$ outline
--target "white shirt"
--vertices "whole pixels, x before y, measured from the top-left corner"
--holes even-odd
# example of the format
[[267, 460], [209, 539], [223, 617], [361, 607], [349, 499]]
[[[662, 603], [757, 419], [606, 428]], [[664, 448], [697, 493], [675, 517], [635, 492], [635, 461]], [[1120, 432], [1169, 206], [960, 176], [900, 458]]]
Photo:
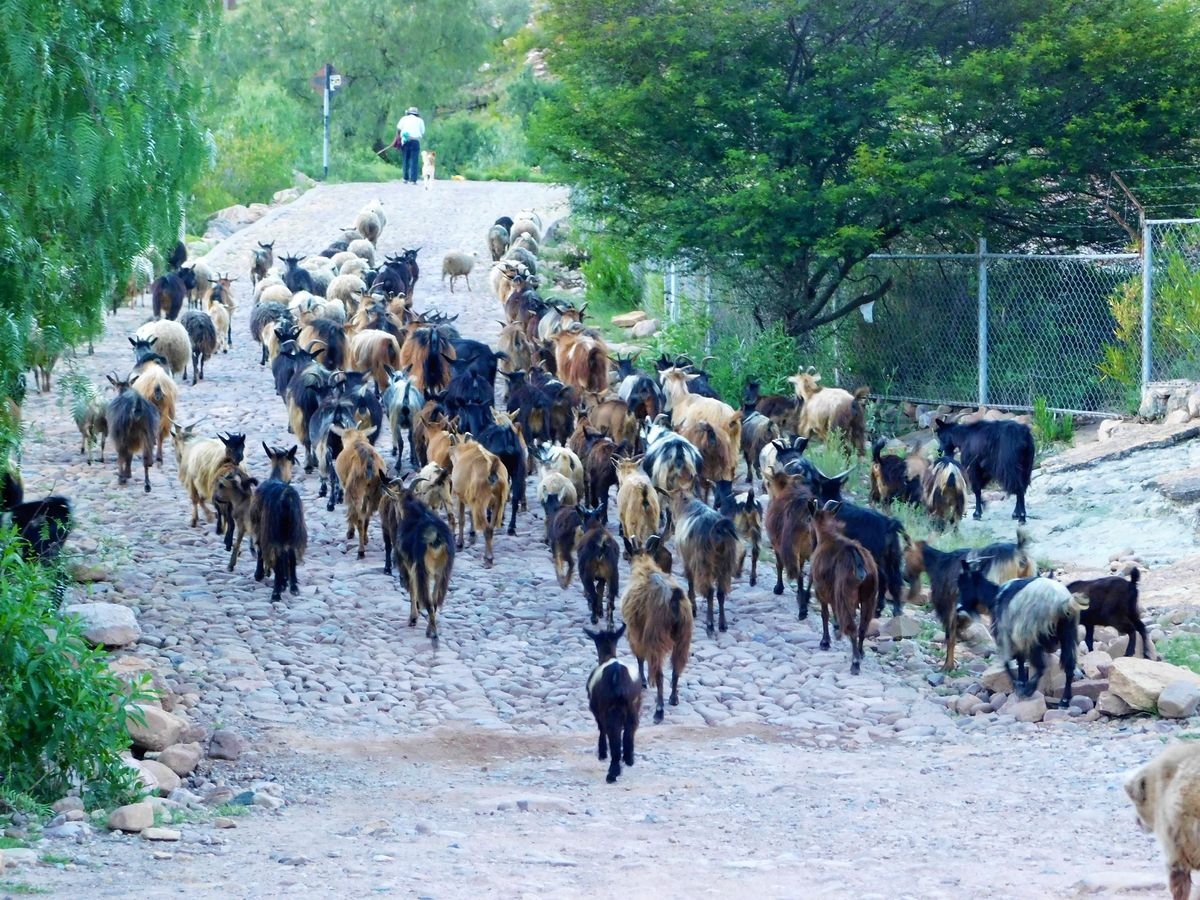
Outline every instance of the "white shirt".
[[408, 114], [400, 119], [397, 126], [397, 130], [401, 133], [403, 139], [414, 139], [419, 141], [423, 136], [425, 129], [425, 125], [422, 118], [416, 115]]

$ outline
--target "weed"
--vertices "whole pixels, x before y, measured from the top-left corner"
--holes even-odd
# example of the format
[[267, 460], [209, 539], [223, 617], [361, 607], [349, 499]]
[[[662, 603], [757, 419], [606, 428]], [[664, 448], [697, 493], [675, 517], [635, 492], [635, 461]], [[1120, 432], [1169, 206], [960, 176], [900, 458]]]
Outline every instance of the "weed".
[[214, 813], [219, 816], [232, 817], [244, 816], [249, 814], [250, 807], [238, 804], [226, 803], [220, 805], [214, 809]]
[[1048, 403], [1045, 397], [1039, 397], [1035, 399], [1033, 410], [1033, 430], [1040, 444], [1063, 444], [1070, 446], [1074, 440], [1074, 420], [1072, 416], [1053, 413], [1048, 408]]
[[1200, 673], [1200, 635], [1189, 633], [1175, 633], [1156, 645], [1162, 659], [1169, 663], [1186, 668], [1194, 672]]
[[28, 846], [26, 842], [20, 839], [0, 835], [0, 850], [7, 849], [22, 849]]
[[34, 895], [47, 894], [51, 892], [49, 888], [29, 884], [25, 882], [6, 880], [0, 880], [0, 895]]
[[66, 865], [73, 861], [72, 857], [66, 855], [49, 852], [41, 854], [40, 859], [42, 863], [49, 865]]

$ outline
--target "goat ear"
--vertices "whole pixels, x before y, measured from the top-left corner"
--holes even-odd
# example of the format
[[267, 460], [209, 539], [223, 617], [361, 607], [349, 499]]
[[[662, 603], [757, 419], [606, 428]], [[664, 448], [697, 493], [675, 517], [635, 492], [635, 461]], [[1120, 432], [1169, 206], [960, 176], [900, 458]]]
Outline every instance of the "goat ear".
[[129, 339], [128, 340], [131, 345], [136, 347], [137, 343], [135, 337], [131, 336], [127, 338]]
[[287, 452], [287, 456], [290, 461], [295, 463], [297, 458], [298, 445], [293, 445]]
[[620, 627], [615, 633], [615, 638], [618, 639], [624, 635], [627, 627], [624, 622]]
[[594, 641], [599, 635], [599, 634], [586, 627], [585, 626], [582, 630], [588, 637]]
[[1134, 803], [1139, 805], [1145, 802], [1147, 795], [1146, 787], [1147, 785], [1147, 778], [1140, 770], [1125, 782], [1124, 787], [1127, 794]]
[[271, 448], [263, 440], [262, 446], [266, 455], [270, 458], [271, 456]]

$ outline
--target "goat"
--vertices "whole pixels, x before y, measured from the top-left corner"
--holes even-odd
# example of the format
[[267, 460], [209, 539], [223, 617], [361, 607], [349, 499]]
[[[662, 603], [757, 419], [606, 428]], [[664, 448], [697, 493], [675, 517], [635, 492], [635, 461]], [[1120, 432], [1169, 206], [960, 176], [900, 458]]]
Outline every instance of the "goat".
[[[644, 441], [646, 451], [642, 459], [642, 466], [656, 490], [669, 494], [687, 484], [691, 484], [699, 479], [702, 466], [700, 451], [685, 438], [671, 430], [665, 423], [665, 418], [661, 416], [652, 424], [648, 424]], [[668, 506], [668, 523], [670, 518]]]
[[131, 476], [132, 457], [140, 452], [143, 459], [145, 492], [150, 493], [149, 472], [153, 464], [155, 443], [160, 434], [160, 414], [158, 408], [136, 391], [134, 385], [139, 376], [134, 375], [125, 380], [118, 380], [114, 373], [107, 376], [118, 395], [109, 403], [106, 413], [110, 435], [113, 441], [117, 456], [119, 484], [126, 484]]
[[216, 346], [214, 352], [227, 353], [232, 343], [232, 329], [230, 308], [232, 304], [231, 292], [228, 287], [229, 281], [228, 277], [223, 275], [222, 280], [212, 286], [205, 298], [203, 309], [212, 322], [216, 333]]
[[526, 482], [528, 453], [520, 433], [509, 416], [497, 410], [492, 410], [493, 422], [478, 432], [475, 437], [482, 446], [500, 459], [506, 470], [510, 482], [509, 489], [512, 505], [512, 510], [507, 532], [510, 536], [516, 534], [516, 516], [519, 505], [526, 505]]
[[1138, 821], [1144, 830], [1155, 835], [1163, 852], [1168, 867], [1168, 883], [1172, 900], [1188, 900], [1192, 893], [1191, 871], [1200, 867], [1200, 784], [1200, 748], [1190, 740], [1170, 744], [1157, 756], [1130, 775], [1124, 789], [1134, 804]]
[[[203, 378], [204, 363], [216, 352], [218, 339], [215, 325], [211, 317], [203, 310], [187, 310], [180, 316], [179, 321], [187, 332], [191, 345], [192, 377], [193, 386]], [[186, 380], [186, 370], [184, 374]]]
[[170, 431], [176, 410], [178, 390], [173, 379], [165, 367], [166, 361], [149, 348], [153, 341], [147, 342], [139, 340], [133, 344], [138, 359], [131, 373], [132, 377], [129, 383], [133, 385], [134, 390], [155, 406], [159, 413], [156, 458], [160, 466], [163, 461], [163, 444]]
[[370, 366], [347, 366], [349, 355], [348, 341], [342, 324], [329, 318], [314, 318], [305, 322], [296, 340], [300, 347], [310, 352], [318, 347], [322, 348], [321, 362], [332, 371], [350, 368], [355, 371], [371, 371]]
[[543, 466], [540, 470], [537, 488], [537, 498], [544, 511], [544, 532], [543, 543], [549, 546], [551, 539], [552, 518], [548, 510], [550, 498], [554, 497], [554, 502], [564, 507], [574, 507], [580, 500], [572, 482], [560, 473]]
[[732, 481], [736, 474], [736, 454], [724, 429], [715, 428], [709, 423], [701, 421], [692, 423], [680, 429], [680, 433], [699, 451], [702, 460], [700, 485], [702, 489], [701, 500], [708, 501], [711, 487], [715, 482], [727, 480]]
[[[998, 587], [984, 576], [985, 560], [962, 560], [959, 578], [959, 610], [973, 618], [987, 612], [992, 618], [992, 632], [1006, 670], [1018, 694], [1024, 698], [1032, 695], [1045, 669], [1044, 652], [1059, 647], [1061, 667], [1067, 677], [1060, 706], [1066, 709], [1070, 704], [1076, 661], [1077, 630], [1081, 611], [1087, 609], [1089, 602], [1085, 594], [1072, 592], [1060, 583], [1044, 577], [1013, 579]], [[1026, 672], [1026, 659], [1032, 664], [1033, 673]], [[1016, 659], [1018, 671], [1012, 672], [1011, 662]]]
[[245, 535], [250, 532], [252, 550], [254, 545], [253, 529], [250, 515], [255, 490], [259, 483], [258, 479], [250, 477], [241, 467], [225, 469], [217, 480], [213, 491], [212, 500], [225, 524], [224, 538], [226, 551], [230, 553], [227, 571], [233, 572], [240, 555], [241, 544]]
[[781, 433], [777, 423], [760, 413], [753, 411], [748, 412], [744, 409], [740, 450], [746, 463], [747, 479], [751, 481], [756, 477], [761, 480], [763, 476], [761, 458], [764, 448], [780, 438]]
[[921, 488], [922, 502], [929, 515], [942, 529], [949, 525], [956, 527], [965, 512], [966, 497], [965, 493], [966, 481], [962, 468], [954, 458], [953, 454], [943, 454], [928, 467], [921, 477]]
[[959, 571], [963, 560], [985, 560], [984, 576], [997, 585], [1015, 578], [1030, 577], [1036, 574], [1036, 566], [1025, 550], [1027, 535], [1019, 531], [1017, 543], [995, 543], [977, 550], [967, 548], [951, 551], [940, 551], [923, 541], [916, 541], [906, 551], [906, 577], [909, 583], [908, 600], [915, 603], [919, 592], [920, 575], [923, 571], [929, 578], [931, 603], [944, 631], [946, 652], [943, 669], [948, 672], [955, 668], [955, 654], [958, 630]]
[[581, 534], [584, 521], [582, 510], [587, 508], [582, 505], [567, 506], [562, 504], [558, 495], [552, 494], [547, 496], [544, 504], [550, 548], [556, 576], [560, 588], [565, 589], [569, 587], [574, 575], [576, 545]]
[[280, 257], [285, 267], [281, 277], [286, 287], [294, 293], [305, 291], [316, 294], [317, 292], [312, 275], [307, 269], [300, 265], [301, 257], [284, 255]]
[[677, 367], [668, 367], [660, 373], [663, 388], [667, 398], [666, 410], [671, 413], [675, 428], [683, 434], [692, 423], [706, 423], [725, 432], [731, 446], [741, 448], [742, 413], [719, 400], [689, 392], [689, 385], [700, 376]]
[[471, 543], [475, 543], [477, 527], [484, 530], [485, 550], [481, 567], [490, 568], [494, 565], [493, 548], [493, 536], [497, 523], [503, 524], [504, 508], [508, 500], [509, 482], [508, 474], [502, 461], [476, 441], [468, 438], [451, 448], [452, 488], [457, 501], [458, 529], [456, 548], [462, 550], [465, 512], [469, 510], [471, 519], [470, 533]]
[[[749, 584], [754, 587], [757, 582], [757, 569], [760, 553], [762, 534], [762, 506], [755, 497], [752, 483], [746, 494], [738, 495], [733, 494], [731, 481], [723, 480], [715, 483], [715, 495], [714, 500], [716, 507], [723, 515], [734, 523], [735, 529], [744, 546], [749, 547], [751, 558]], [[738, 576], [742, 575], [740, 566]]]
[[274, 243], [257, 242], [257, 248], [252, 248], [250, 276], [252, 285], [256, 284], [260, 280], [266, 277], [274, 263], [273, 247]]
[[815, 498], [809, 501], [809, 510], [815, 541], [811, 562], [813, 588], [821, 605], [823, 634], [820, 646], [822, 650], [830, 650], [829, 613], [832, 607], [841, 634], [849, 638], [852, 645], [851, 675], [859, 675], [865, 638], [873, 613], [878, 590], [876, 566], [871, 555], [863, 545], [845, 535], [844, 524], [837, 516], [838, 501], [829, 501], [820, 506]]
[[443, 338], [436, 327], [424, 326], [413, 329], [400, 349], [399, 368], [408, 369], [412, 380], [417, 389], [423, 392], [444, 390], [450, 382], [455, 352], [453, 345]]
[[852, 393], [841, 388], [825, 388], [819, 384], [821, 375], [810, 372], [801, 372], [788, 378], [794, 387], [797, 400], [802, 403], [797, 430], [801, 436], [826, 441], [831, 431], [842, 431], [849, 445], [861, 456], [864, 450], [866, 436], [865, 413], [865, 402], [870, 392], [869, 388], [861, 387]]
[[608, 399], [597, 402], [588, 412], [588, 418], [600, 432], [619, 444], [624, 444], [633, 452], [637, 452], [639, 441], [639, 424], [637, 419], [624, 401], [615, 399]]
[[393, 371], [390, 375], [390, 383], [381, 398], [381, 404], [388, 418], [392, 439], [392, 454], [399, 461], [403, 455], [404, 443], [401, 430], [407, 427], [409, 438], [409, 461], [412, 466], [418, 465], [413, 433], [416, 417], [424, 404], [424, 396], [413, 384], [407, 372]]
[[545, 469], [560, 473], [570, 481], [579, 499], [586, 499], [586, 473], [582, 462], [576, 454], [568, 448], [551, 444], [539, 444], [534, 447], [533, 454]]
[[584, 632], [596, 645], [598, 663], [589, 676], [587, 683], [589, 706], [599, 729], [598, 758], [602, 761], [612, 753], [605, 782], [614, 784], [621, 772], [621, 759], [627, 767], [634, 765], [634, 737], [639, 722], [641, 705], [641, 684], [629, 670], [616, 656], [617, 644], [627, 628], [624, 624], [616, 631], [594, 632], [584, 627]]
[[455, 529], [455, 518], [451, 507], [452, 496], [450, 486], [450, 470], [432, 462], [420, 469], [409, 484], [409, 489], [415, 497], [436, 513], [440, 510], [444, 512], [451, 530]]
[[602, 339], [587, 333], [578, 322], [554, 336], [556, 369], [558, 376], [564, 383], [581, 391], [602, 391], [607, 388], [609, 362], [607, 345]]
[[763, 447], [759, 455], [759, 467], [765, 484], [768, 483], [771, 473], [777, 471], [793, 474], [799, 474], [807, 470], [810, 463], [803, 455], [809, 442], [809, 438], [794, 437], [790, 439], [779, 439], [773, 440]]
[[1085, 627], [1085, 641], [1089, 652], [1093, 650], [1094, 630], [1097, 625], [1109, 626], [1128, 635], [1124, 656], [1134, 656], [1138, 636], [1142, 638], [1143, 658], [1150, 659], [1150, 644], [1145, 627], [1141, 619], [1138, 601], [1139, 570], [1135, 566], [1131, 571], [1127, 580], [1118, 576], [1105, 577], [1092, 580], [1079, 580], [1068, 583], [1066, 588], [1073, 594], [1082, 594], [1088, 597], [1090, 603], [1080, 614], [1080, 623]]
[[1029, 427], [1018, 422], [1006, 420], [993, 421], [987, 420], [966, 424], [951, 424], [938, 417], [935, 421], [935, 433], [944, 453], [951, 454], [961, 449], [961, 464], [975, 498], [974, 519], [981, 519], [983, 514], [982, 490], [994, 479], [1006, 493], [1017, 495], [1013, 518], [1023, 525], [1026, 520], [1025, 495], [1032, 477], [1035, 449], [1032, 433]]
[[262, 345], [260, 365], [265, 366], [272, 357], [271, 346], [274, 342], [268, 342], [267, 335], [273, 335], [276, 324], [285, 320], [290, 321], [290, 316], [284, 304], [275, 302], [257, 303], [251, 311], [250, 324], [252, 339]]
[[814, 546], [809, 505], [814, 496], [802, 476], [792, 476], [780, 470], [767, 470], [767, 481], [770, 497], [764, 523], [776, 560], [777, 580], [773, 590], [775, 595], [782, 595], [784, 588], [784, 574], [795, 580], [797, 587], [796, 594], [799, 620], [807, 619], [810, 593], [804, 579], [804, 565], [810, 560]]
[[107, 409], [108, 405], [98, 388], [90, 381], [81, 379], [78, 389], [71, 392], [71, 406], [72, 416], [81, 436], [81, 455], [85, 455], [87, 464], [92, 465], [92, 451], [98, 437], [100, 443], [99, 462], [104, 464], [104, 452], [108, 434]]
[[540, 441], [550, 441], [552, 418], [552, 398], [550, 392], [529, 382], [525, 372], [502, 373], [508, 382], [506, 397], [506, 410], [515, 416], [527, 444], [532, 445]]
[[648, 685], [644, 666], [648, 663], [650, 680], [656, 687], [655, 724], [664, 719], [663, 672], [665, 658], [670, 652], [672, 667], [670, 705], [677, 706], [679, 680], [689, 658], [693, 628], [693, 614], [682, 590], [672, 577], [661, 569], [655, 559], [655, 552], [660, 542], [658, 535], [652, 535], [644, 545], [639, 541], [633, 550], [631, 572], [621, 604], [622, 617], [627, 628], [628, 641], [638, 661], [639, 679], [643, 687]]
[[719, 606], [719, 631], [726, 632], [725, 600], [730, 591], [734, 573], [741, 568], [744, 552], [732, 522], [690, 494], [690, 484], [671, 494], [675, 542], [683, 563], [684, 572], [688, 586], [688, 598], [692, 603], [695, 616], [695, 597], [698, 592], [707, 598], [706, 631], [711, 637], [714, 633], [714, 592]]
[[[190, 270], [182, 268], [178, 268], [155, 279], [151, 285], [152, 308], [155, 320], [164, 316], [171, 321], [177, 319], [183, 306], [184, 300], [190, 288], [185, 279]], [[194, 272], [191, 276], [194, 285]]]
[[383, 459], [371, 445], [366, 431], [355, 427], [342, 430], [342, 449], [337, 456], [335, 465], [338, 478], [345, 492], [348, 541], [358, 532], [358, 559], [365, 558], [368, 528], [372, 517], [378, 508], [386, 476], [387, 466]]
[[[354, 371], [368, 373], [374, 381], [377, 389], [380, 393], [386, 391], [391, 381], [391, 372], [398, 368], [405, 368], [402, 362], [403, 349], [392, 335], [378, 330], [368, 329], [355, 334], [349, 343], [348, 354], [349, 368]], [[413, 378], [414, 384], [420, 391], [424, 388], [416, 384]]]
[[5, 470], [0, 478], [0, 518], [4, 513], [8, 515], [20, 541], [21, 554], [27, 560], [34, 560], [49, 563], [57, 558], [71, 531], [73, 523], [72, 505], [70, 499], [61, 495], [50, 495], [37, 500], [28, 501], [24, 500], [24, 490], [19, 474]]
[[798, 399], [793, 395], [772, 394], [762, 395], [760, 391], [760, 381], [751, 380], [746, 383], [743, 395], [743, 408], [747, 420], [751, 412], [757, 412], [775, 423], [781, 435], [795, 433], [798, 427], [800, 405]]
[[585, 597], [589, 604], [592, 624], [596, 624], [604, 613], [602, 599], [607, 589], [607, 623], [612, 626], [617, 594], [619, 590], [619, 567], [620, 549], [615, 539], [608, 533], [602, 508], [596, 506], [583, 511], [583, 532], [578, 544], [577, 558], [579, 573]]
[[922, 482], [929, 467], [927, 460], [918, 453], [911, 453], [904, 457], [893, 455], [883, 455], [883, 450], [887, 445], [887, 438], [878, 438], [872, 446], [872, 461], [870, 499], [872, 503], [888, 507], [896, 500], [919, 507], [923, 502]]
[[650, 479], [641, 468], [641, 457], [616, 459], [616, 468], [618, 483], [617, 504], [619, 521], [627, 559], [632, 557], [634, 546], [645, 546], [649, 540], [658, 530], [661, 517], [661, 510], [658, 496]]
[[590, 503], [599, 508], [604, 521], [607, 521], [610, 489], [618, 484], [616, 461], [618, 455], [628, 453], [629, 448], [623, 444], [618, 444], [609, 438], [601, 436], [591, 442], [584, 459], [584, 467], [587, 478], [587, 496]]
[[437, 616], [444, 603], [455, 558], [455, 548], [452, 529], [435, 514], [409, 490], [405, 490], [398, 480], [393, 480], [384, 489], [385, 506], [382, 513], [386, 557], [389, 562], [394, 558], [397, 574], [410, 598], [409, 627], [415, 627], [421, 611], [427, 616], [426, 636], [436, 642], [438, 638]]
[[[617, 388], [618, 397], [625, 402], [635, 418], [641, 421], [648, 419], [652, 421], [665, 411], [666, 402], [661, 387], [649, 375], [633, 370], [630, 364], [630, 371], [622, 376]], [[622, 371], [619, 367], [618, 372]]]
[[533, 366], [533, 345], [525, 333], [517, 323], [503, 325], [498, 337], [497, 346], [504, 356], [499, 363], [500, 371], [511, 374], [518, 371], [526, 371]]
[[255, 581], [262, 581], [267, 571], [274, 571], [272, 601], [281, 601], [283, 588], [288, 586], [293, 595], [298, 595], [297, 566], [302, 560], [307, 547], [307, 533], [301, 499], [296, 489], [290, 482], [298, 448], [294, 446], [287, 450], [269, 447], [264, 441], [263, 446], [271, 465], [270, 476], [256, 487], [251, 504], [250, 515], [253, 537], [258, 549], [255, 576]]
[[[206, 522], [211, 522], [213, 518], [205, 502], [212, 498], [216, 482], [226, 469], [240, 467], [244, 454], [245, 435], [241, 434], [232, 434], [215, 438], [203, 438], [194, 432], [197, 422], [185, 427], [177, 425], [172, 429], [177, 461], [178, 479], [187, 491], [192, 504], [192, 516], [190, 527], [197, 527], [199, 523], [199, 512], [203, 511]], [[224, 534], [224, 520], [218, 509], [217, 524], [217, 534]]]

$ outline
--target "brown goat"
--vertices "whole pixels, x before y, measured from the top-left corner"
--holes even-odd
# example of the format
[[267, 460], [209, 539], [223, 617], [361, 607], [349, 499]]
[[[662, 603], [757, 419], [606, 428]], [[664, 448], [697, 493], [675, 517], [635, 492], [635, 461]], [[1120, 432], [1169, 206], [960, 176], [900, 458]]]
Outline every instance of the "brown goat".
[[458, 421], [457, 417], [449, 421], [443, 418], [429, 423], [425, 426], [426, 445], [425, 450], [426, 464], [435, 464], [446, 470], [451, 470], [452, 466], [451, 457], [451, 450], [458, 443], [459, 437], [457, 429]]
[[633, 452], [637, 452], [639, 441], [639, 424], [637, 419], [624, 401], [617, 399], [605, 399], [597, 402], [588, 412], [588, 417], [598, 431], [620, 444], [625, 444]]
[[343, 447], [335, 462], [335, 470], [344, 489], [347, 520], [347, 539], [352, 538], [357, 531], [359, 537], [358, 559], [364, 558], [369, 524], [378, 508], [384, 484], [387, 479], [387, 464], [369, 441], [368, 430], [353, 427], [344, 429], [342, 436]]
[[657, 493], [649, 478], [642, 469], [640, 457], [620, 459], [616, 460], [618, 484], [617, 504], [619, 520], [626, 551], [626, 558], [631, 558], [634, 546], [645, 546], [649, 540], [658, 530], [661, 517], [661, 509]]
[[[616, 600], [619, 589], [619, 569], [620, 549], [616, 541], [607, 530], [601, 506], [583, 510], [583, 531], [578, 542], [577, 558], [580, 577], [586, 599], [589, 605], [592, 624], [597, 624], [601, 616], [606, 614], [609, 627], [613, 625]], [[604, 609], [603, 598], [607, 592], [607, 614]]]
[[583, 462], [587, 478], [587, 502], [599, 508], [604, 521], [607, 521], [607, 515], [610, 489], [618, 484], [616, 462], [618, 455], [628, 453], [628, 448], [606, 437], [600, 437], [591, 443]]
[[160, 466], [163, 462], [163, 447], [165, 439], [171, 432], [175, 418], [178, 399], [178, 389], [169, 372], [152, 358], [135, 365], [131, 372], [131, 387], [159, 410], [159, 429], [157, 439], [156, 460]]
[[923, 504], [930, 516], [943, 528], [948, 526], [956, 527], [965, 514], [967, 483], [965, 475], [961, 467], [952, 455], [943, 455], [927, 468], [921, 477], [921, 489]]
[[349, 370], [358, 372], [369, 373], [375, 382], [379, 393], [384, 392], [391, 383], [389, 371], [401, 368], [401, 346], [394, 336], [386, 332], [375, 329], [366, 329], [354, 335], [349, 343], [347, 365]]
[[826, 441], [830, 432], [841, 431], [850, 445], [862, 456], [865, 452], [866, 431], [865, 416], [865, 402], [870, 392], [869, 388], [863, 386], [852, 393], [839, 388], [824, 388], [819, 384], [821, 375], [809, 372], [802, 372], [787, 379], [794, 385], [796, 396], [802, 405], [798, 429], [800, 436]]
[[782, 595], [784, 590], [784, 574], [797, 582], [798, 619], [807, 619], [810, 592], [804, 582], [804, 565], [811, 557], [814, 545], [809, 504], [813, 496], [802, 475], [792, 476], [780, 471], [765, 472], [770, 498], [765, 517], [765, 528], [776, 558], [777, 580], [773, 590], [776, 595]]
[[255, 488], [258, 484], [258, 479], [251, 477], [242, 468], [229, 468], [217, 479], [212, 498], [218, 509], [224, 509], [223, 517], [226, 527], [224, 535], [226, 549], [230, 554], [227, 570], [233, 572], [239, 559], [242, 542], [248, 532], [251, 536], [252, 551], [254, 540], [250, 513]]
[[727, 630], [725, 603], [735, 573], [741, 567], [744, 552], [732, 522], [691, 495], [689, 490], [679, 490], [671, 495], [676, 547], [681, 557], [688, 586], [688, 596], [694, 607], [696, 593], [704, 594], [708, 602], [706, 630], [710, 636], [714, 634], [714, 594], [719, 607], [719, 629], [723, 632]]
[[458, 530], [456, 542], [457, 549], [462, 549], [465, 514], [468, 510], [471, 516], [470, 539], [474, 545], [477, 527], [484, 529], [485, 551], [482, 563], [482, 568], [491, 568], [494, 562], [493, 551], [493, 537], [496, 526], [503, 523], [504, 510], [509, 494], [509, 476], [501, 460], [473, 439], [465, 439], [451, 448], [452, 489], [457, 501]]
[[428, 463], [428, 440], [430, 433], [430, 426], [444, 417], [444, 412], [439, 401], [430, 398], [414, 417], [411, 439], [413, 451], [422, 466]]
[[873, 557], [861, 544], [845, 536], [842, 523], [837, 518], [838, 501], [829, 501], [819, 509], [816, 500], [810, 500], [808, 505], [816, 540], [811, 562], [813, 585], [821, 606], [823, 634], [820, 646], [822, 650], [830, 649], [829, 612], [832, 607], [840, 633], [849, 638], [852, 645], [851, 675], [859, 675], [866, 633], [876, 607], [878, 574]]
[[507, 356], [499, 361], [498, 367], [501, 372], [511, 373], [518, 371], [528, 371], [533, 365], [534, 352], [532, 343], [519, 324], [509, 324], [501, 328], [496, 347]]
[[888, 508], [896, 500], [907, 503], [920, 505], [922, 501], [922, 482], [930, 467], [928, 461], [918, 452], [911, 452], [903, 457], [882, 453], [887, 444], [886, 438], [879, 438], [873, 446], [870, 497], [871, 502]]
[[677, 706], [679, 680], [689, 658], [693, 626], [693, 617], [691, 605], [674, 579], [660, 568], [655, 560], [655, 551], [659, 545], [659, 536], [653, 535], [645, 545], [638, 543], [634, 548], [630, 578], [621, 604], [622, 616], [627, 628], [627, 639], [638, 661], [639, 673], [643, 686], [647, 684], [645, 665], [649, 665], [649, 680], [654, 683], [657, 694], [654, 722], [662, 722], [664, 715], [663, 692], [663, 671], [666, 654], [671, 654], [672, 669], [670, 705]]
[[581, 324], [576, 323], [554, 335], [556, 369], [559, 379], [564, 383], [581, 391], [603, 391], [608, 387], [609, 350], [603, 339], [588, 334]]
[[692, 424], [705, 422], [724, 432], [731, 446], [741, 448], [742, 412], [719, 400], [690, 393], [687, 384], [701, 376], [695, 373], [690, 373], [680, 368], [672, 367], [663, 370], [660, 374], [663, 389], [666, 396], [666, 408], [671, 414], [675, 429], [682, 434]]
[[557, 496], [552, 496], [547, 500], [546, 509], [550, 544], [556, 577], [560, 588], [565, 589], [569, 587], [573, 578], [575, 562], [575, 548], [582, 531], [583, 518], [578, 506], [560, 506]]
[[700, 451], [702, 461], [701, 474], [702, 498], [707, 503], [713, 483], [724, 480], [733, 481], [736, 474], [736, 457], [727, 432], [704, 421], [694, 421], [680, 429], [681, 435]]

